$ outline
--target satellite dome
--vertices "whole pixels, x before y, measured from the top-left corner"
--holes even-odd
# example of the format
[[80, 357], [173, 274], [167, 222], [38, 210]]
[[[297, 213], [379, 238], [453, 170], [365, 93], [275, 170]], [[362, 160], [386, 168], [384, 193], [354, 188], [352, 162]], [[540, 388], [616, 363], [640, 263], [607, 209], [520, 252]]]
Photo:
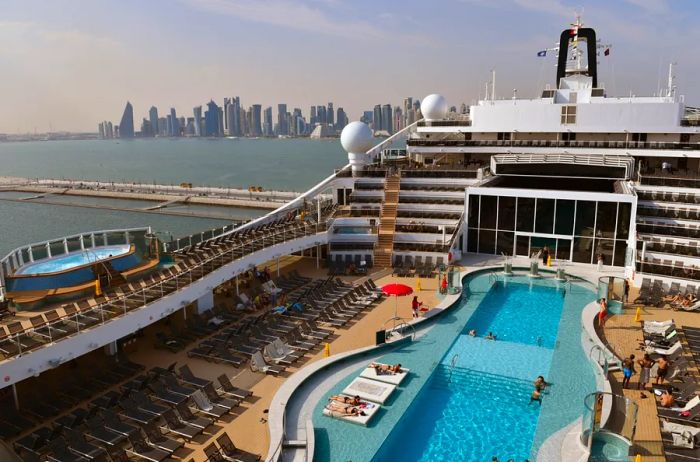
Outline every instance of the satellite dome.
[[430, 94], [423, 99], [420, 105], [421, 112], [423, 116], [427, 121], [440, 120], [445, 118], [448, 111], [447, 103], [444, 97], [438, 94]]
[[374, 143], [372, 130], [364, 123], [357, 121], [353, 121], [343, 128], [340, 138], [341, 144], [345, 150], [349, 153], [363, 154], [373, 147]]

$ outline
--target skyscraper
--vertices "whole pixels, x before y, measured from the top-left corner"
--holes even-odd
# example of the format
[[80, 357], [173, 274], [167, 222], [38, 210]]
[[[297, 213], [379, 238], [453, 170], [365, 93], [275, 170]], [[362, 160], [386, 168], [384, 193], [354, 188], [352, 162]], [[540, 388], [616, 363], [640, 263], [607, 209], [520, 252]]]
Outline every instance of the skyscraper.
[[273, 130], [272, 107], [267, 107], [263, 113], [263, 136], [269, 137], [273, 135]]
[[202, 120], [202, 108], [201, 106], [197, 106], [193, 108], [194, 122], [194, 136], [198, 137], [202, 136], [201, 130]]
[[105, 122], [102, 122], [98, 124], [98, 128], [99, 136], [100, 139], [104, 139], [105, 137]]
[[337, 108], [337, 114], [335, 127], [337, 130], [341, 130], [348, 124], [348, 120], [347, 116], [342, 107]]
[[242, 136], [241, 121], [240, 114], [241, 110], [240, 105], [240, 97], [230, 97], [230, 103], [226, 106], [227, 122], [228, 123], [227, 134], [230, 136]]
[[158, 125], [158, 111], [156, 107], [155, 106], [151, 106], [149, 110], [149, 119], [151, 127], [152, 132], [152, 136], [155, 136], [159, 134]]
[[158, 120], [158, 135], [162, 137], [167, 137], [169, 132], [168, 127], [168, 121], [167, 123], [168, 118], [166, 117], [159, 117]]
[[311, 125], [315, 125], [317, 123], [317, 119], [316, 106], [311, 106], [310, 109], [310, 118], [309, 122]]
[[150, 120], [145, 118], [142, 119], [142, 120], [140, 133], [142, 138], [143, 137], [150, 137], [154, 136]]
[[170, 113], [170, 126], [169, 124], [170, 131], [169, 135], [175, 137], [180, 136], [180, 130], [179, 121], [178, 121], [175, 108], [171, 108]]
[[321, 124], [325, 124], [327, 123], [327, 119], [326, 108], [325, 106], [320, 106], [320, 104], [317, 108], [316, 112], [317, 116], [317, 123]]
[[381, 104], [380, 106], [379, 104], [374, 106], [373, 115], [373, 127], [374, 131], [378, 131], [383, 129], [382, 124], [382, 113]]
[[278, 104], [278, 135], [282, 135], [285, 136], [289, 134], [289, 130], [287, 120], [287, 105], [283, 103]]
[[220, 126], [219, 121], [219, 108], [217, 104], [212, 100], [207, 104], [207, 109], [205, 112], [205, 136], [215, 137], [219, 136], [219, 130]]
[[382, 130], [386, 131], [390, 134], [394, 133], [393, 132], [393, 113], [392, 108], [390, 104], [385, 104], [382, 108], [381, 114], [382, 126]]
[[262, 109], [260, 104], [254, 104], [251, 109], [252, 113], [252, 126], [251, 131], [252, 136], [258, 137], [262, 135], [261, 112]]
[[133, 138], [134, 136], [133, 106], [129, 103], [131, 102], [127, 102], [119, 125], [120, 129], [120, 138]]
[[327, 103], [326, 123], [333, 127], [334, 123], [334, 106], [332, 102]]
[[217, 106], [218, 114], [218, 125], [217, 136], [223, 136], [224, 134], [224, 112], [222, 107]]

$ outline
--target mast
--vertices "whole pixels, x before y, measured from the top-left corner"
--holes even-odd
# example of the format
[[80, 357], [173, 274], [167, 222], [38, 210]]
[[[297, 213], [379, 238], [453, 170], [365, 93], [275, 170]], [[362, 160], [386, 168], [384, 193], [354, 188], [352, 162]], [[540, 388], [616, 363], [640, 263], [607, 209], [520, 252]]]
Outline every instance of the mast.
[[491, 74], [492, 72], [491, 91], [491, 96], [492, 100], [495, 100], [495, 89], [496, 77], [496, 73], [495, 69], [492, 69]]
[[675, 79], [674, 70], [674, 66], [677, 64], [673, 62], [672, 61], [669, 65], [668, 81], [667, 96], [672, 97], [675, 95], [675, 85], [674, 83]]

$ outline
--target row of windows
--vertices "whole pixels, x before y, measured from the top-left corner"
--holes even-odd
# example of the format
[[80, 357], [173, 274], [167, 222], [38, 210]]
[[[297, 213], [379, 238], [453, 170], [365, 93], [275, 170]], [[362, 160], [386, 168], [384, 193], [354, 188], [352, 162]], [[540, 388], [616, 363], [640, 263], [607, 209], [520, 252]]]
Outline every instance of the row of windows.
[[513, 232], [469, 229], [467, 235], [467, 252], [490, 254], [499, 254], [523, 256], [530, 256], [539, 252], [544, 246], [548, 247], [552, 257], [556, 259], [590, 264], [597, 262], [598, 256], [602, 254], [605, 265], [624, 266], [627, 252], [627, 241], [577, 236], [570, 239], [560, 239], [517, 235]]
[[490, 229], [490, 230], [532, 232], [546, 234], [572, 235], [624, 240], [628, 239], [632, 204], [624, 203], [540, 198], [519, 198], [504, 196], [469, 195], [467, 224], [469, 228]]

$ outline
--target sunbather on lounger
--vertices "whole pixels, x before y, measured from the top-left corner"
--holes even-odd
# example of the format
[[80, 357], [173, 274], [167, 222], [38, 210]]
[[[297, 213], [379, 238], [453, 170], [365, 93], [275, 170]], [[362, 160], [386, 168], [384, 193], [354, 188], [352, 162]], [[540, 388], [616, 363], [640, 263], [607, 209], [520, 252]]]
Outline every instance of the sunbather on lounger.
[[673, 396], [669, 391], [670, 390], [666, 390], [661, 396], [660, 399], [660, 403], [662, 407], [669, 408], [673, 406], [675, 402], [675, 398]]
[[329, 411], [334, 412], [345, 415], [356, 416], [362, 416], [366, 415], [365, 412], [358, 408], [359, 407], [344, 405], [336, 402], [332, 402], [325, 406]]
[[372, 363], [367, 367], [374, 368], [378, 374], [398, 374], [403, 372], [401, 368], [401, 364], [400, 363], [393, 365], [389, 365], [376, 363]]
[[349, 404], [353, 406], [358, 406], [361, 404], [361, 400], [359, 396], [352, 397], [340, 395], [330, 396], [329, 401], [334, 401], [346, 404]]

